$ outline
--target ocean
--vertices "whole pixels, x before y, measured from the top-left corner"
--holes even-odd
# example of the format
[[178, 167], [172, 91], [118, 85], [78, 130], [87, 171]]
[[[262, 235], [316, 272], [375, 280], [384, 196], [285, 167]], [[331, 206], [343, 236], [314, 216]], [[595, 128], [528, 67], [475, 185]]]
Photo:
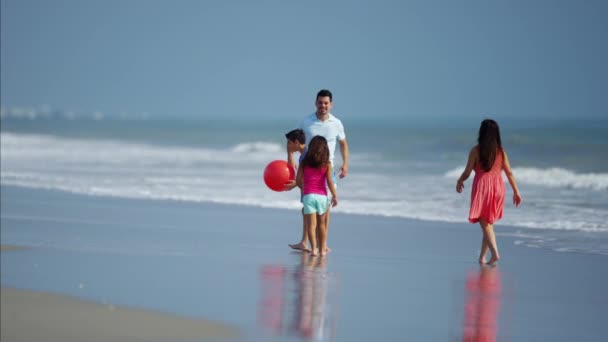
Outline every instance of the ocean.
[[[304, 115], [291, 115], [275, 120], [216, 118], [209, 120], [196, 119], [114, 118], [99, 115], [77, 116], [54, 113], [19, 112], [3, 109], [1, 125], [1, 185], [54, 190], [94, 196], [217, 203], [298, 210], [301, 206], [298, 192], [273, 192], [264, 185], [261, 173], [271, 160], [286, 159], [284, 134], [295, 127]], [[533, 248], [546, 248], [560, 252], [576, 252], [608, 255], [608, 121], [599, 119], [528, 120], [498, 118], [505, 147], [523, 198], [520, 209], [511, 204], [512, 192], [508, 184], [504, 218], [496, 224], [497, 234], [517, 236], [516, 243]], [[459, 195], [455, 190], [456, 181], [464, 167], [469, 149], [475, 145], [480, 119], [373, 119], [350, 119], [337, 113], [344, 123], [350, 150], [349, 176], [338, 183], [339, 205], [333, 212], [406, 218], [427, 221], [466, 223], [473, 175], [465, 184], [465, 191]], [[336, 167], [341, 165], [339, 154], [336, 150]], [[512, 227], [507, 231], [501, 231], [501, 226]]]

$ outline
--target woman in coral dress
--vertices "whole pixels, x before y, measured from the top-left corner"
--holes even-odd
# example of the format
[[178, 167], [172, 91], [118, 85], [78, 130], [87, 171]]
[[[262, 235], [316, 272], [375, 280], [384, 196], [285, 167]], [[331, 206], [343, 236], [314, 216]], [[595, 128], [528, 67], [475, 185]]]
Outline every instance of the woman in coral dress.
[[465, 181], [474, 169], [475, 173], [471, 193], [471, 203], [469, 215], [469, 223], [479, 223], [483, 232], [479, 263], [484, 264], [488, 248], [491, 252], [492, 256], [488, 264], [495, 265], [500, 258], [496, 242], [493, 226], [495, 222], [502, 218], [506, 191], [501, 172], [504, 171], [513, 190], [513, 202], [517, 207], [521, 202], [521, 197], [505, 151], [502, 146], [498, 124], [493, 120], [487, 119], [481, 122], [478, 138], [478, 145], [472, 148], [469, 154], [467, 165], [457, 182], [456, 189], [458, 193], [462, 192]]

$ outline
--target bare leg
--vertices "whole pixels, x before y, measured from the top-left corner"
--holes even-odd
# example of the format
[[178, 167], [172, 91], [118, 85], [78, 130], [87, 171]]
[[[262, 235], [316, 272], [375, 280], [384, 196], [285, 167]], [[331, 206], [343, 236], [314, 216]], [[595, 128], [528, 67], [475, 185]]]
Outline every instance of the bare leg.
[[[480, 253], [479, 260], [479, 264], [485, 264], [485, 260], [487, 252], [489, 247], [487, 242], [485, 234], [482, 234], [482, 240]], [[482, 233], [483, 231], [483, 226], [482, 228]], [[481, 222], [480, 225], [481, 227]]]
[[[325, 231], [326, 237], [328, 232], [330, 219], [330, 210], [331, 204], [330, 204], [326, 213], [324, 214], [325, 218]], [[325, 252], [327, 253], [331, 252], [331, 249], [325, 243]]]
[[319, 223], [317, 227], [317, 233], [319, 242], [318, 247], [319, 245], [320, 255], [324, 257], [327, 253], [327, 234], [328, 232], [326, 223], [327, 223], [326, 215], [327, 216], [328, 216], [328, 212], [327, 212], [322, 215], [317, 215], [317, 219]]
[[302, 229], [302, 237], [299, 243], [295, 244], [289, 244], [289, 247], [296, 250], [308, 251], [308, 240], [307, 221], [306, 223], [307, 218], [302, 209], [303, 224]]
[[305, 215], [307, 223], [307, 226], [306, 226], [311, 246], [311, 252], [314, 257], [318, 254], [318, 249], [316, 233], [317, 223], [317, 216], [316, 212], [311, 214], [307, 214]]
[[493, 228], [493, 225], [484, 220], [480, 220], [480, 222], [486, 242], [492, 254], [492, 256], [488, 264], [493, 265], [497, 263], [500, 258], [498, 251], [496, 240]]

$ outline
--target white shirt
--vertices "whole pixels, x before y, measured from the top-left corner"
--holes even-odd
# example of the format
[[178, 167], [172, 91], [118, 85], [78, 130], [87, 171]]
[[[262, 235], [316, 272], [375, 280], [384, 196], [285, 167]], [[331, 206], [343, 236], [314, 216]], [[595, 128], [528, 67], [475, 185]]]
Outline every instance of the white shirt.
[[315, 111], [312, 114], [308, 116], [301, 122], [300, 127], [304, 132], [306, 137], [306, 152], [309, 144], [313, 137], [318, 135], [323, 136], [327, 140], [329, 151], [329, 158], [333, 167], [334, 164], [334, 159], [336, 142], [344, 140], [346, 137], [343, 125], [341, 121], [330, 113], [328, 115], [328, 119], [323, 122], [318, 119]]

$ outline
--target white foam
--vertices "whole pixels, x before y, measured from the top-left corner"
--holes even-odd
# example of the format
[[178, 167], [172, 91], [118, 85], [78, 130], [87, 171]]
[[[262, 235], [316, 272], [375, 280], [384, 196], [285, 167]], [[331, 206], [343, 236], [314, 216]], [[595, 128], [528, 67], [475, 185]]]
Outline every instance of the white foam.
[[[99, 121], [103, 120], [108, 116], [103, 112], [98, 110], [92, 112], [78, 111], [70, 109], [62, 109], [52, 108], [49, 104], [36, 107], [0, 107], [0, 119], [37, 120], [46, 120], [53, 119], [68, 120], [68, 121], [80, 119]], [[122, 112], [116, 117], [123, 119], [128, 119], [145, 120], [150, 117], [150, 113], [132, 113]]]
[[[285, 209], [300, 209], [298, 191], [277, 193], [268, 190], [262, 182], [263, 169], [270, 160], [286, 158], [283, 145], [259, 141], [246, 142], [222, 149], [158, 146], [112, 140], [69, 139], [50, 136], [7, 133], [1, 133], [1, 184], [44, 189], [52, 189], [96, 196], [221, 203]], [[455, 190], [455, 180], [463, 169], [448, 171], [444, 177], [424, 174], [411, 174], [406, 167], [403, 172], [381, 173], [371, 168], [367, 171], [352, 172], [345, 180], [339, 181], [340, 205], [336, 208], [336, 212], [448, 222], [467, 222], [469, 193], [457, 194]], [[566, 196], [554, 193], [556, 187], [543, 185], [543, 191], [524, 192], [524, 205], [516, 211], [507, 203], [502, 224], [522, 227], [566, 231], [608, 232], [608, 208], [597, 204], [594, 208], [573, 202], [571, 193]], [[606, 203], [608, 199], [603, 192], [596, 192], [594, 187], [582, 186], [568, 191], [592, 202], [598, 197], [598, 203]], [[516, 169], [516, 175], [521, 184], [529, 180], [526, 173]], [[352, 154], [352, 160], [365, 160], [365, 155]], [[546, 171], [538, 177], [545, 177], [554, 171]], [[595, 177], [595, 186], [603, 179]], [[579, 175], [573, 173], [572, 177], [577, 180]]]
[[553, 187], [562, 187], [580, 189], [591, 189], [599, 191], [608, 189], [608, 173], [576, 173], [572, 171], [557, 167], [545, 169], [533, 168], [524, 168], [514, 168], [513, 171], [517, 176], [517, 180], [523, 183]]
[[[111, 140], [90, 140], [63, 138], [43, 135], [2, 133], [2, 157], [8, 161], [14, 160], [23, 163], [35, 162], [39, 158], [47, 158], [57, 160], [56, 166], [68, 162], [72, 166], [96, 164], [101, 167], [112, 165], [144, 166], [148, 167], [160, 164], [175, 163], [174, 166], [183, 165], [193, 165], [199, 163], [222, 164], [256, 160], [263, 162], [267, 157], [286, 158], [279, 146], [270, 144], [256, 142], [240, 144], [228, 151], [213, 149], [182, 147], [166, 147]], [[256, 153], [244, 153], [252, 150], [250, 149], [257, 147]]]
[[[544, 168], [519, 167], [512, 169], [518, 183], [535, 185], [554, 188], [589, 189], [599, 191], [608, 190], [608, 173], [577, 173], [560, 167]], [[460, 176], [465, 166], [450, 170], [445, 173], [443, 177], [456, 179]], [[503, 173], [503, 179], [507, 180]]]
[[232, 152], [242, 153], [263, 152], [276, 153], [281, 151], [285, 151], [285, 147], [275, 143], [265, 142], [252, 142], [250, 143], [245, 143], [239, 144], [232, 148]]

